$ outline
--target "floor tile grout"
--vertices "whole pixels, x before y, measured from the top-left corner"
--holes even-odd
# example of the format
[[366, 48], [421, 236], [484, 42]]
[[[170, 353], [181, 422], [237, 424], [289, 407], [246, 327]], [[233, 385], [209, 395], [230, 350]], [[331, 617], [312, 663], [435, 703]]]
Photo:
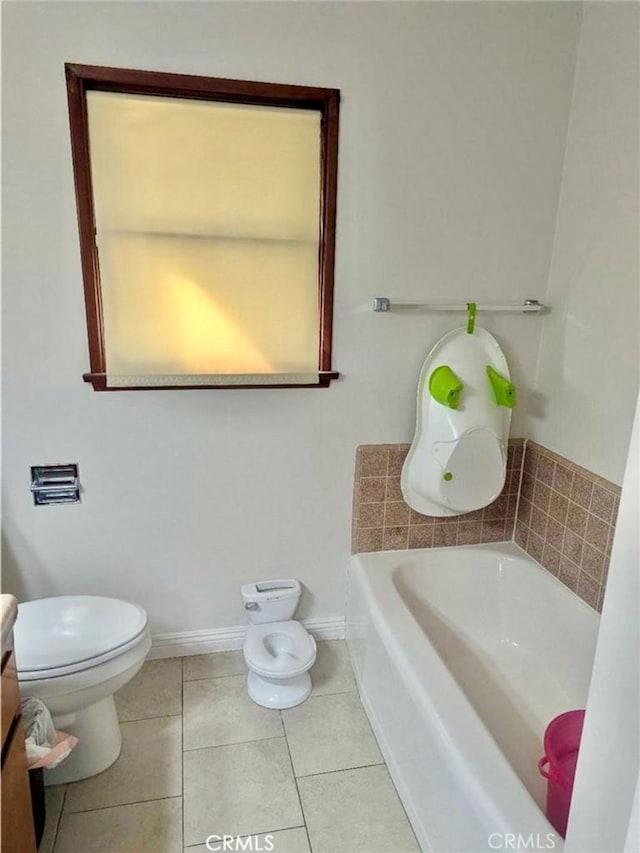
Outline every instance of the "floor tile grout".
[[183, 748], [183, 754], [188, 752], [190, 753], [205, 749], [209, 749], [240, 745], [254, 743], [260, 743], [272, 740], [277, 740], [285, 738], [285, 734], [277, 735], [261, 738], [253, 738], [249, 740], [238, 741], [234, 741], [218, 744], [204, 745], [195, 747]]
[[[322, 698], [326, 696], [340, 695], [346, 693], [357, 693], [357, 686], [346, 688], [333, 690], [310, 695], [306, 701]], [[188, 679], [183, 682], [183, 686], [204, 681], [219, 681], [225, 678], [237, 678], [246, 676], [246, 673], [242, 673], [238, 675], [230, 675], [210, 676], [194, 679]], [[178, 716], [174, 714], [175, 715], [163, 715], [166, 716]], [[138, 718], [142, 720], [147, 718]]]
[[281, 721], [285, 735], [285, 740], [293, 777], [301, 813], [302, 814], [305, 831], [309, 848], [309, 850], [313, 853], [313, 850], [305, 813], [299, 789], [296, 773], [286, 729], [282, 712], [282, 710], [279, 710]]
[[[303, 823], [295, 826], [276, 829], [264, 830], [237, 836], [238, 839], [251, 838], [260, 835], [271, 835], [282, 832], [285, 832], [296, 829], [304, 829], [305, 827]], [[183, 846], [185, 850], [190, 850], [202, 847], [204, 842], [197, 842], [196, 844], [184, 845]]]
[[[56, 825], [53, 835], [53, 842], [51, 846], [51, 853], [55, 853], [56, 845], [57, 847], [58, 836], [64, 812], [64, 805], [66, 800], [68, 789], [68, 785], [66, 785], [63, 793], [62, 800], [60, 807], [60, 811], [57, 818]], [[46, 820], [46, 810], [45, 812], [45, 822]]]
[[[99, 806], [95, 807], [64, 812], [65, 816], [80, 814], [86, 814], [92, 812], [102, 811], [134, 805], [142, 805], [148, 803], [155, 803], [165, 801], [182, 799], [182, 795], [156, 797], [142, 800], [138, 800]], [[61, 817], [64, 815], [61, 812]]]
[[175, 717], [183, 717], [182, 711], [180, 714], [161, 714], [124, 720], [119, 718], [118, 722], [122, 725], [134, 722], [143, 722], [147, 720], [168, 718]]
[[324, 699], [326, 697], [347, 694], [358, 693], [357, 688], [342, 690], [338, 690], [330, 692], [324, 693], [319, 693], [315, 695], [312, 693], [302, 704], [289, 709], [284, 710], [293, 710], [300, 707], [305, 704], [309, 702], [314, 702], [318, 700]]
[[282, 735], [272, 736], [264, 738], [255, 738], [250, 740], [234, 742], [189, 748], [183, 750], [183, 754], [196, 752], [204, 750], [225, 748], [230, 746], [243, 745], [255, 743], [263, 743], [267, 741], [287, 739], [283, 733]]
[[228, 673], [216, 675], [212, 675], [200, 676], [196, 678], [183, 678], [183, 684], [193, 683], [194, 682], [206, 680], [215, 680], [224, 678], [241, 677], [246, 675], [246, 672], [242, 672], [238, 673]]
[[321, 771], [315, 773], [303, 774], [296, 776], [296, 779], [303, 779], [328, 775], [335, 773], [339, 773], [371, 767], [386, 766], [386, 763], [383, 758], [381, 761], [367, 764], [339, 768], [331, 770]]
[[[340, 690], [335, 690], [330, 692], [322, 693], [317, 693], [319, 694], [309, 696], [306, 702], [312, 699], [321, 699], [325, 697], [332, 696], [354, 693], [358, 692], [356, 687], [348, 689]], [[293, 707], [299, 707], [298, 705]]]

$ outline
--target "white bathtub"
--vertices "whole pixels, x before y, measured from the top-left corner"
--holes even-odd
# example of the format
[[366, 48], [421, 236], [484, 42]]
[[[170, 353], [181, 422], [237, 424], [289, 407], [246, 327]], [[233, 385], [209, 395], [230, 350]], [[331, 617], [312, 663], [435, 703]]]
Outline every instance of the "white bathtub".
[[563, 843], [543, 816], [546, 784], [537, 771], [545, 725], [560, 712], [585, 707], [599, 621], [595, 612], [512, 543], [356, 555], [351, 560], [347, 636], [360, 693], [396, 785], [423, 850], [444, 853], [523, 849], [562, 849]]

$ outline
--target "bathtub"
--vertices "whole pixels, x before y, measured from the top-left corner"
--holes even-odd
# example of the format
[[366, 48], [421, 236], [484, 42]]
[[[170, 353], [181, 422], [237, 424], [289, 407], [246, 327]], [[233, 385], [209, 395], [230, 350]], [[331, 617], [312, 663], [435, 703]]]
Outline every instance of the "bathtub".
[[544, 729], [551, 719], [564, 711], [585, 707], [599, 623], [598, 614], [512, 543], [354, 555], [350, 568], [346, 635], [362, 701], [422, 849], [439, 853], [545, 849], [563, 850], [563, 842], [543, 816], [547, 785], [537, 772]]

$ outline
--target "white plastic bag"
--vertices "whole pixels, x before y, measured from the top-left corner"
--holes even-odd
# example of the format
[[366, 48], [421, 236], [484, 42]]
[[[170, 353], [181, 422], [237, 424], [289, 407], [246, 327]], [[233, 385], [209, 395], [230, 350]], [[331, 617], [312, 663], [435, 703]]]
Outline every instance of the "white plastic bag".
[[56, 731], [51, 715], [44, 703], [35, 698], [28, 698], [21, 703], [26, 738], [25, 738], [27, 758], [29, 769], [44, 767], [51, 769], [57, 766], [72, 750], [78, 744], [78, 738], [63, 732]]

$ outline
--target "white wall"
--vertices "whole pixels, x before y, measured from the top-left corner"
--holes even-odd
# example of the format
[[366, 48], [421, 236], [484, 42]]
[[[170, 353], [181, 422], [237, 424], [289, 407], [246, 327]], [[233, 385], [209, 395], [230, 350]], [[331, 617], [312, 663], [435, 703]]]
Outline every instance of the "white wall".
[[538, 410], [532, 425], [532, 437], [545, 446], [618, 484], [622, 482], [639, 380], [640, 294], [640, 258], [639, 131], [640, 77], [638, 43], [640, 4], [615, 3], [585, 3], [552, 263], [546, 300], [554, 310], [544, 321], [537, 372]]
[[538, 384], [546, 404], [533, 430], [538, 441], [617, 483], [624, 481], [589, 695], [565, 848], [568, 853], [599, 853], [638, 850], [638, 776], [640, 765], [639, 554], [638, 516], [640, 511], [639, 476], [640, 411], [636, 406], [638, 382], [639, 296], [639, 70], [638, 40], [640, 8], [637, 3], [587, 3], [584, 10], [557, 226], [547, 298], [555, 312], [545, 320], [538, 363]]
[[640, 404], [637, 408], [631, 439], [631, 446], [625, 475], [597, 646], [577, 769], [565, 849], [566, 853], [636, 853], [640, 848], [640, 834], [637, 828], [638, 786], [640, 767], [640, 600], [640, 537], [638, 523], [640, 512]]
[[[354, 450], [359, 443], [409, 441], [413, 431], [415, 383], [424, 355], [440, 335], [463, 318], [373, 315], [368, 304], [375, 294], [407, 299], [520, 303], [525, 297], [545, 298], [575, 62], [581, 6], [571, 3], [66, 3], [3, 3], [3, 107], [4, 585], [25, 597], [74, 592], [118, 595], [146, 605], [156, 633], [242, 624], [239, 584], [260, 577], [292, 574], [309, 586], [302, 616], [341, 617], [349, 542]], [[88, 364], [63, 68], [65, 61], [336, 87], [342, 90], [335, 316], [334, 365], [344, 376], [327, 390], [208, 391], [96, 393], [80, 379]], [[522, 393], [511, 434], [526, 434], [541, 318], [517, 316], [481, 320], [500, 339]], [[84, 490], [81, 505], [34, 508], [29, 493], [29, 465], [78, 461]]]

